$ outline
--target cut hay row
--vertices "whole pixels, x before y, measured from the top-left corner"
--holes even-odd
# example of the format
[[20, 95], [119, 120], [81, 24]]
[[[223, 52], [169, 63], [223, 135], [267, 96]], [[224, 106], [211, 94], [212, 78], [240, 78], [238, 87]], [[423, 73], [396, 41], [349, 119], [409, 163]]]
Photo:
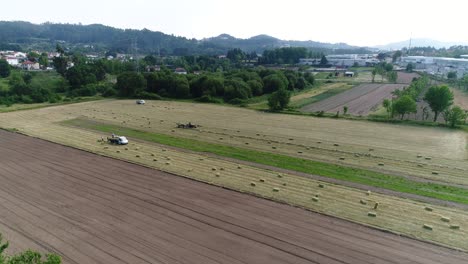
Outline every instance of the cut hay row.
[[[465, 176], [468, 171], [466, 144], [467, 140], [466, 134], [442, 129], [423, 128], [349, 121], [266, 114], [243, 109], [204, 105], [170, 102], [155, 102], [142, 107], [135, 106], [133, 101], [108, 101], [89, 104], [85, 107], [69, 106], [70, 110], [57, 117], [62, 120], [68, 112], [72, 118], [75, 111], [92, 119], [154, 132], [253, 149], [267, 151], [316, 160], [337, 163], [340, 157], [345, 157], [339, 164], [358, 166], [363, 168], [397, 174], [401, 174], [439, 181], [468, 185], [468, 180]], [[188, 121], [203, 125], [199, 130], [174, 129], [175, 123]], [[424, 157], [433, 157], [426, 161]], [[369, 154], [370, 148], [375, 150]], [[340, 147], [333, 146], [336, 142]], [[421, 154], [423, 159], [416, 157]], [[377, 165], [383, 163], [384, 167]], [[431, 173], [437, 171], [438, 175]], [[229, 116], [229, 121], [224, 117]]]
[[[62, 126], [55, 122], [68, 118], [76, 118], [75, 114], [65, 111], [66, 107], [42, 109], [39, 115], [36, 111], [11, 113], [1, 117], [0, 122], [1, 127], [15, 127], [27, 134], [94, 152], [104, 155], [134, 162], [190, 178], [220, 186], [303, 207], [315, 211], [403, 234], [425, 240], [429, 240], [449, 246], [468, 250], [468, 213], [462, 210], [431, 205], [432, 211], [425, 210], [426, 204], [389, 196], [365, 192], [350, 188], [321, 182], [310, 179], [282, 173], [278, 178], [278, 173], [244, 165], [240, 166], [236, 163], [196, 154], [190, 154], [151, 144], [133, 142], [127, 147], [103, 144], [97, 141], [103, 134]], [[432, 226], [432, 230], [425, 229], [424, 225]], [[441, 219], [450, 219], [450, 223]], [[377, 202], [379, 207], [374, 209]]]

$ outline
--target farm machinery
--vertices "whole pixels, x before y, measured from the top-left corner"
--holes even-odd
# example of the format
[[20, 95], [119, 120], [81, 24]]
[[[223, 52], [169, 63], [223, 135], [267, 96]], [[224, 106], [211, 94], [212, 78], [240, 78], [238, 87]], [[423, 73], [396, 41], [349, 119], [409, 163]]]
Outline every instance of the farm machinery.
[[177, 127], [177, 128], [192, 129], [199, 127], [199, 125], [192, 124], [191, 122], [185, 124], [181, 123], [176, 123]]
[[111, 137], [107, 137], [107, 142], [111, 144], [121, 145], [125, 145], [128, 144], [128, 141], [126, 137], [124, 136], [118, 136], [114, 134], [113, 133]]

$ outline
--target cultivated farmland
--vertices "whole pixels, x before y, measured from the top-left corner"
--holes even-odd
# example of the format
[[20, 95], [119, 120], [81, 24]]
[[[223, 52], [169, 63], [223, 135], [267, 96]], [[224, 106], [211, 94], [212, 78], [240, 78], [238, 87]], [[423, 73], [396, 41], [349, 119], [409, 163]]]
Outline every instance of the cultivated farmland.
[[397, 89], [401, 89], [405, 86], [401, 84], [361, 84], [351, 89], [321, 101], [303, 107], [300, 111], [307, 112], [315, 112], [322, 111], [331, 113], [335, 113], [338, 111], [343, 112], [343, 107], [348, 106], [348, 113], [354, 115], [360, 115], [364, 116], [369, 114], [369, 112], [374, 111], [382, 102], [385, 99], [392, 98], [392, 92]]
[[[368, 228], [344, 221], [197, 182], [154, 170], [20, 135], [0, 131], [1, 178], [0, 193], [0, 229], [14, 247], [9, 249], [14, 252], [31, 248], [45, 252], [55, 252], [62, 256], [65, 263], [230, 263], [395, 263], [442, 263], [451, 264], [464, 263], [468, 256], [463, 253]], [[443, 213], [453, 221], [461, 221], [440, 207], [433, 207], [433, 212], [426, 211], [417, 204], [422, 219], [434, 218], [434, 224], [427, 222], [435, 229], [431, 231], [419, 226], [418, 231], [422, 233], [431, 233], [447, 224], [437, 219], [439, 213]], [[464, 231], [445, 228], [445, 232], [454, 240]], [[333, 191], [333, 185], [330, 191], [322, 190], [324, 201]], [[389, 217], [379, 213], [372, 221]], [[257, 187], [262, 189], [260, 181]]]
[[[431, 205], [432, 211], [425, 210], [426, 204], [379, 194], [367, 195], [364, 191], [321, 182], [308, 178], [287, 174], [279, 176], [277, 172], [267, 170], [197, 153], [188, 153], [158, 145], [135, 141], [127, 147], [118, 147], [96, 142], [105, 135], [96, 132], [63, 126], [58, 122], [83, 116], [99, 122], [104, 121], [147, 131], [154, 131], [228, 145], [275, 152], [311, 159], [329, 160], [341, 164], [350, 164], [382, 170], [391, 169], [426, 176], [438, 181], [465, 181], [462, 168], [459, 172], [451, 164], [466, 165], [466, 149], [459, 146], [466, 146], [466, 134], [447, 130], [376, 124], [372, 123], [266, 114], [238, 108], [171, 102], [148, 102], [143, 106], [138, 106], [132, 101], [104, 101], [1, 114], [0, 127], [15, 128], [24, 133], [84, 149], [104, 155], [128, 160], [201, 181], [304, 207], [312, 210], [419, 238], [463, 249], [468, 245], [466, 233], [468, 220], [466, 211], [446, 207]], [[202, 125], [201, 130], [175, 129], [175, 122], [188, 122]], [[376, 217], [368, 216], [377, 201], [379, 205]], [[451, 224], [441, 221], [441, 216], [450, 218]], [[436, 167], [441, 173], [436, 175], [430, 172]], [[458, 225], [458, 229], [450, 229], [450, 224]], [[423, 225], [431, 226], [433, 230], [429, 232]], [[434, 140], [445, 136], [444, 142]], [[405, 133], [404, 138], [394, 133]], [[356, 158], [358, 152], [364, 153]], [[418, 157], [416, 153], [425, 154]], [[441, 165], [446, 163], [452, 166]]]

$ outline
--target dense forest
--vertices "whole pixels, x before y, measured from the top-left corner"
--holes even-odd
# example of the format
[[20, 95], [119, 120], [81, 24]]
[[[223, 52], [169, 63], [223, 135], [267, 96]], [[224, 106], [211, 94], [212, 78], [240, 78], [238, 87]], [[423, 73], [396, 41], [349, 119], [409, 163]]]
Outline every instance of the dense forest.
[[199, 40], [176, 36], [148, 30], [119, 29], [97, 24], [92, 25], [60, 24], [46, 23], [38, 25], [27, 22], [12, 22], [0, 21], [0, 47], [17, 50], [19, 46], [25, 49], [32, 48], [47, 51], [53, 51], [57, 42], [68, 45], [75, 48], [84, 47], [97, 51], [112, 51], [122, 53], [132, 53], [136, 51], [141, 54], [155, 54], [180, 56], [205, 54], [210, 55], [226, 54], [229, 49], [239, 48], [247, 52], [262, 52], [266, 49], [271, 49], [286, 46], [300, 46], [308, 48], [315, 48], [335, 50], [360, 49], [342, 43], [338, 44], [332, 44], [309, 41], [284, 41], [265, 35], [261, 35], [246, 39], [240, 39], [224, 34], [217, 37]]

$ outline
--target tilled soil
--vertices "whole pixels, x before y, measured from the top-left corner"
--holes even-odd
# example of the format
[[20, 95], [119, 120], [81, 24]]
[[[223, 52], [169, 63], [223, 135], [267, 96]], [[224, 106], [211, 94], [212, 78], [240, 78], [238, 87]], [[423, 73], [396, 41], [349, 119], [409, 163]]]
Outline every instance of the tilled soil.
[[12, 252], [29, 248], [47, 252], [55, 252], [61, 255], [66, 263], [467, 263], [467, 254], [368, 228], [360, 225], [247, 195], [223, 189], [140, 166], [13, 133], [0, 131], [0, 230], [10, 242]]

